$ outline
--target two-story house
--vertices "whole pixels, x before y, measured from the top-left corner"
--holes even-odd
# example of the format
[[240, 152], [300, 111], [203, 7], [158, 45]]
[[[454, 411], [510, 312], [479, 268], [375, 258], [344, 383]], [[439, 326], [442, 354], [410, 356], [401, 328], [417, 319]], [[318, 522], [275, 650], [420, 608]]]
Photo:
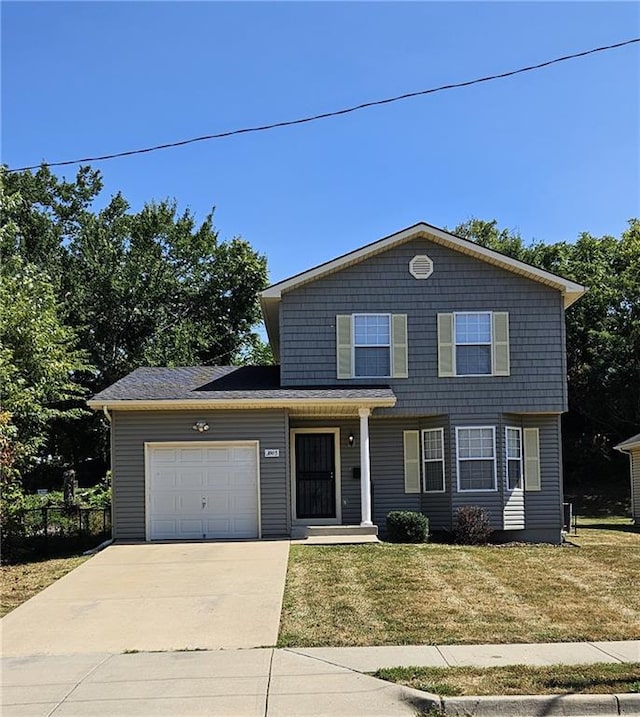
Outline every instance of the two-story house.
[[586, 291], [582, 286], [426, 224], [421, 223], [266, 288], [260, 296], [268, 336], [279, 366], [247, 367], [140, 368], [94, 397], [88, 405], [105, 412], [111, 422], [114, 538], [132, 540], [250, 538], [304, 535], [311, 526], [356, 526], [364, 532], [384, 531], [386, 514], [397, 509], [421, 511], [429, 517], [431, 530], [451, 530], [459, 506], [478, 505], [487, 508], [494, 528], [517, 540], [560, 542], [562, 522], [562, 461], [560, 415], [567, 410], [564, 311]]

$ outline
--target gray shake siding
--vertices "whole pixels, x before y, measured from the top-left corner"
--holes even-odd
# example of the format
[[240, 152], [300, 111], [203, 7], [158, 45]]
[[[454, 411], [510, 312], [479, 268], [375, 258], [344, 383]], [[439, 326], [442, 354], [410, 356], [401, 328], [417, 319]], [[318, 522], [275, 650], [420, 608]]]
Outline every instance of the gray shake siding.
[[[289, 504], [287, 416], [283, 410], [252, 411], [248, 410], [226, 411], [201, 410], [197, 411], [113, 411], [112, 416], [112, 450], [114, 538], [121, 540], [145, 540], [145, 442], [153, 442], [258, 440], [260, 448], [260, 485], [262, 532], [263, 537], [283, 536], [290, 533]], [[205, 419], [211, 427], [207, 434], [194, 432], [192, 426], [195, 420]], [[264, 448], [274, 448], [280, 451], [279, 458], [264, 458]]]
[[[566, 410], [564, 339], [564, 314], [560, 292], [424, 239], [416, 239], [282, 295], [280, 313], [281, 381], [284, 386], [321, 385], [349, 385], [363, 380], [336, 379], [336, 315], [361, 312], [400, 313], [408, 316], [409, 379], [380, 379], [378, 383], [391, 385], [398, 399], [395, 408], [378, 410], [379, 415], [426, 415], [452, 413], [481, 414], [489, 411], [512, 412], [561, 412]], [[506, 377], [469, 377], [439, 378], [437, 367], [437, 314], [447, 311], [509, 311], [511, 375]], [[434, 263], [434, 272], [428, 280], [416, 280], [408, 273], [408, 264], [413, 255], [427, 253]]]

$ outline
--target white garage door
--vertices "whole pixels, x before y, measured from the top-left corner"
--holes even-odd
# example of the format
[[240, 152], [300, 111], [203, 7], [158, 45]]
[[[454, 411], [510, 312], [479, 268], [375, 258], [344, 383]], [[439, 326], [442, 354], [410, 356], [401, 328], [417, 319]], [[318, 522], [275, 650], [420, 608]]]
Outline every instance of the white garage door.
[[257, 453], [255, 445], [212, 444], [148, 446], [149, 471], [147, 491], [148, 521], [148, 536], [149, 540], [168, 539], [229, 539], [258, 537], [258, 508]]

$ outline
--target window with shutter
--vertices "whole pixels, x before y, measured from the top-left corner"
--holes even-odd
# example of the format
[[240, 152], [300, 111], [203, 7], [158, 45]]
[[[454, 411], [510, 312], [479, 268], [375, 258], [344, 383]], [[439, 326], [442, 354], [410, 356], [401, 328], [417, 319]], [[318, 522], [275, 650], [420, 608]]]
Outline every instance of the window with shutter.
[[509, 314], [505, 312], [485, 312], [466, 312], [442, 313], [437, 315], [438, 351], [438, 375], [442, 377], [465, 376], [510, 376]]
[[539, 434], [539, 428], [523, 428], [524, 460], [525, 491], [541, 491], [540, 453]]
[[405, 493], [420, 493], [420, 458], [419, 431], [415, 430], [403, 431], [404, 455], [404, 481]]
[[405, 314], [354, 314], [336, 316], [336, 362], [338, 378], [383, 378], [387, 377], [402, 378], [408, 377], [408, 341], [407, 318]]
[[338, 315], [336, 318], [336, 367], [338, 379], [352, 378], [352, 327], [351, 329], [352, 319], [351, 315]]

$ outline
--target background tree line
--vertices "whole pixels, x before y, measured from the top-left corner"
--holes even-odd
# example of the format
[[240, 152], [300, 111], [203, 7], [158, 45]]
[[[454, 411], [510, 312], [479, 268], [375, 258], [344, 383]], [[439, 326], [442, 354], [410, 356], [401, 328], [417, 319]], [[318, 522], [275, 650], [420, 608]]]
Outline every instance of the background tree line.
[[267, 283], [266, 259], [241, 238], [221, 241], [213, 226], [213, 211], [198, 225], [189, 210], [179, 211], [175, 201], [152, 201], [134, 213], [121, 193], [104, 200], [100, 173], [88, 167], [81, 168], [73, 181], [61, 180], [44, 167], [35, 173], [2, 171], [0, 239], [0, 381], [3, 393], [0, 433], [5, 479], [30, 487], [59, 487], [64, 466], [75, 467], [82, 484], [100, 478], [108, 467], [108, 432], [104, 417], [87, 409], [84, 400], [140, 366], [167, 366], [240, 363], [266, 354], [256, 329], [261, 319], [256, 295]]
[[[75, 467], [84, 482], [98, 479], [108, 466], [108, 431], [102, 417], [86, 409], [84, 400], [137, 367], [269, 362], [270, 354], [255, 331], [261, 319], [256, 294], [267, 285], [267, 261], [240, 238], [221, 242], [213, 225], [213, 212], [199, 225], [189, 211], [179, 211], [175, 201], [150, 202], [134, 213], [121, 193], [104, 201], [100, 172], [83, 166], [71, 182], [57, 177], [44, 166], [37, 172], [0, 173], [0, 252], [0, 381], [4, 395], [0, 415], [0, 449], [6, 498], [8, 481], [13, 485], [58, 487], [64, 465]], [[569, 391], [569, 412], [564, 418], [565, 489], [569, 495], [605, 495], [622, 501], [628, 489], [627, 460], [613, 451], [614, 444], [640, 430], [640, 221], [633, 219], [620, 237], [581, 235], [573, 242], [525, 244], [517, 232], [499, 228], [496, 222], [471, 219], [452, 231], [480, 244], [588, 286], [590, 291], [566, 313]]]

